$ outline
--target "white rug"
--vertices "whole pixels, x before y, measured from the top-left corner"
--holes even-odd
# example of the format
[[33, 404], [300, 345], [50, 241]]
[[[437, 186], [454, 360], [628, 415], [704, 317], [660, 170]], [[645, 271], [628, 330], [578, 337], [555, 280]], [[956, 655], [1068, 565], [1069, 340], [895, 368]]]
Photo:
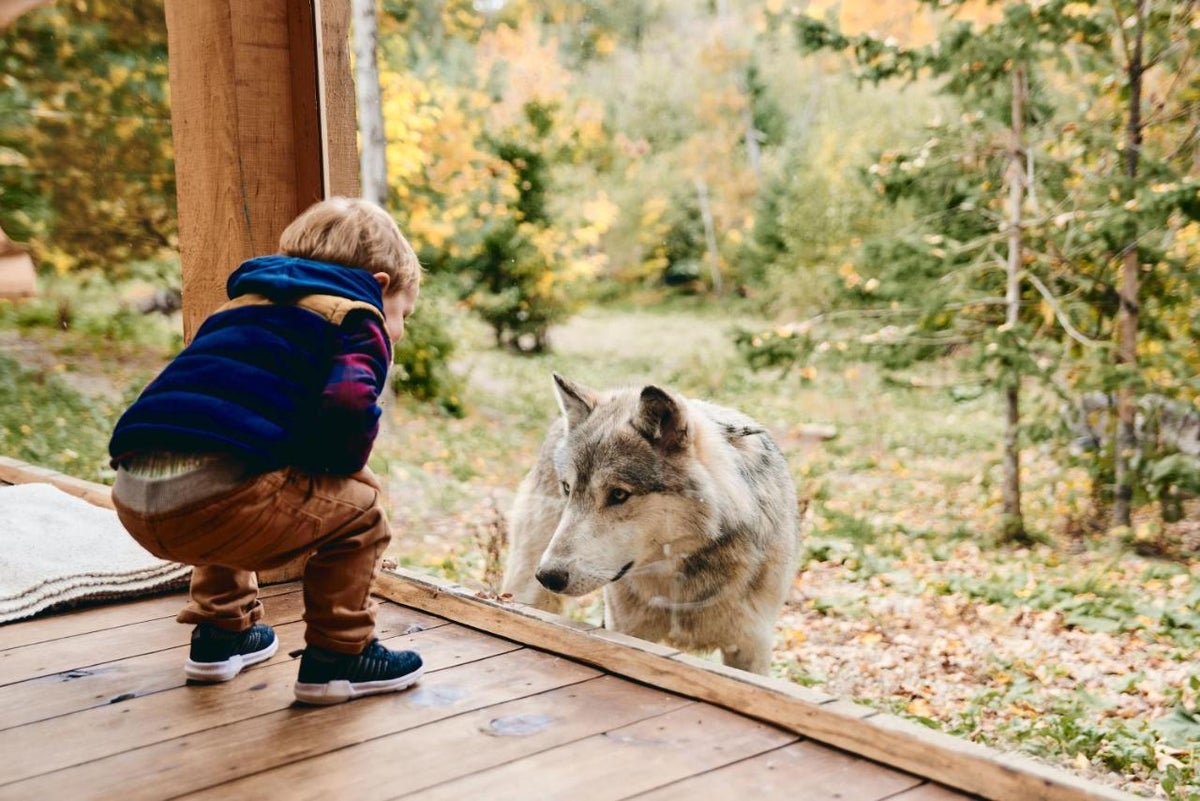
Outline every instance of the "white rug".
[[123, 528], [114, 511], [95, 506], [47, 484], [34, 483], [0, 487], [0, 623], [21, 619], [61, 604], [88, 599], [129, 597], [185, 583], [191, 567], [161, 560], [142, 549]]

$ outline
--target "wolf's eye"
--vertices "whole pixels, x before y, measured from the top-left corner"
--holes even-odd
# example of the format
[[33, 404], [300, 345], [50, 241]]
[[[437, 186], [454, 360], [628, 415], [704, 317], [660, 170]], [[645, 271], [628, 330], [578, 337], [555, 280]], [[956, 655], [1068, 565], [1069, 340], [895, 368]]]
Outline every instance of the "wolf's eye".
[[630, 493], [626, 490], [619, 487], [615, 487], [609, 491], [607, 499], [607, 504], [613, 506], [623, 504], [630, 497]]
[[570, 484], [565, 480], [561, 482], [561, 486], [564, 496], [570, 496]]

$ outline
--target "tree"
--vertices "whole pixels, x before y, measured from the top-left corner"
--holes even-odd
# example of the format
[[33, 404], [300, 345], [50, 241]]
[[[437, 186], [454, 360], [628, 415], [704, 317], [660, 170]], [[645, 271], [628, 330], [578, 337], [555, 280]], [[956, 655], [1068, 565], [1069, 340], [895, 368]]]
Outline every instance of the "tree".
[[[432, 273], [454, 283], [462, 300], [493, 327], [498, 344], [536, 351], [546, 348], [548, 326], [567, 318], [578, 306], [584, 281], [604, 265], [597, 238], [611, 222], [606, 195], [588, 186], [558, 202], [558, 171], [583, 160], [602, 135], [598, 109], [576, 101], [568, 91], [574, 78], [563, 62], [558, 41], [527, 16], [515, 26], [459, 7], [450, 22], [432, 17], [433, 8], [420, 4], [406, 9], [404, 18], [385, 23], [384, 115], [388, 131], [388, 162], [396, 213]], [[397, 41], [396, 29], [418, 29], [447, 43], [436, 68], [422, 42]]]
[[613, 125], [648, 155], [633, 160], [621, 181], [632, 179], [642, 188], [654, 188], [622, 223], [637, 228], [642, 268], [628, 271], [672, 284], [702, 285], [721, 295], [736, 258], [755, 221], [748, 212], [761, 186], [768, 144], [777, 145], [786, 126], [780, 107], [754, 59], [755, 33], [750, 15], [728, 3], [716, 2], [706, 10], [697, 7], [676, 9], [673, 26], [688, 33], [671, 47], [638, 51], [615, 58], [627, 72], [631, 86], [622, 86], [624, 107]]
[[39, 260], [61, 271], [96, 268], [120, 276], [133, 261], [169, 254], [176, 244], [174, 175], [167, 92], [166, 32], [161, 0], [97, 0], [86, 4], [58, 4], [26, 13], [0, 35], [0, 60], [6, 79], [0, 86], [0, 107], [6, 111], [0, 134], [0, 226], [18, 238], [31, 240]]
[[388, 197], [388, 180], [386, 157], [386, 141], [380, 83], [377, 61], [378, 29], [376, 0], [352, 0], [352, 32], [355, 67], [356, 100], [360, 137], [361, 191], [362, 197], [386, 208]]
[[[926, 252], [931, 261], [927, 274], [934, 293], [924, 306], [920, 328], [945, 331], [956, 328], [958, 334], [946, 342], [982, 344], [983, 363], [995, 365], [993, 377], [1005, 398], [1001, 536], [1008, 541], [1028, 540], [1021, 504], [1020, 455], [1020, 404], [1022, 375], [1028, 371], [1036, 344], [1029, 340], [1029, 328], [1023, 325], [1023, 287], [1027, 270], [1025, 234], [1026, 196], [1036, 177], [1027, 174], [1026, 130], [1032, 125], [1044, 136], [1045, 115], [1037, 105], [1045, 100], [1043, 91], [1029, 104], [1030, 76], [1040, 70], [1053, 51], [1078, 31], [1062, 17], [1049, 22], [1045, 14], [1055, 3], [1045, 4], [1039, 13], [1023, 3], [1005, 5], [1001, 18], [981, 26], [955, 17], [968, 6], [962, 2], [932, 4], [947, 7], [950, 15], [933, 46], [907, 49], [869, 35], [845, 37], [824, 23], [806, 17], [795, 27], [802, 46], [853, 51], [863, 77], [876, 81], [900, 75], [930, 75], [967, 108], [979, 109], [981, 126], [971, 135], [971, 121], [956, 133], [945, 129], [914, 155], [893, 157], [895, 171], [882, 159], [872, 168], [878, 188], [893, 199], [924, 197], [932, 229], [922, 239], [935, 246]], [[979, 178], [972, 173], [992, 159], [978, 157], [981, 147], [985, 153], [1008, 151], [1002, 179], [982, 181], [982, 194], [966, 189]], [[1003, 283], [991, 280], [993, 259], [1003, 270]], [[1005, 259], [992, 256], [1001, 241], [1007, 246]], [[1003, 309], [1002, 318], [989, 323], [995, 308]], [[964, 319], [963, 309], [977, 309], [972, 319]], [[965, 285], [946, 279], [965, 275]], [[948, 184], [952, 192], [940, 193], [938, 185]], [[1002, 286], [1002, 299], [993, 299]]]
[[662, 0], [611, 0], [601, 3], [572, 0], [509, 0], [504, 3], [501, 18], [513, 25], [526, 18], [532, 18], [562, 41], [568, 57], [574, 64], [581, 65], [608, 57], [622, 44], [639, 51], [650, 29], [665, 17], [667, 3]]
[[[817, 20], [799, 20], [798, 38], [810, 47], [851, 48], [865, 77], [875, 79], [931, 72], [968, 107], [988, 112], [988, 95], [998, 95], [1001, 79], [1010, 82], [1010, 146], [1008, 163], [1006, 332], [995, 353], [1011, 366], [1071, 357], [1063, 366], [1077, 393], [1091, 384], [1117, 391], [1116, 444], [1111, 450], [1115, 473], [1114, 525], [1126, 525], [1147, 458], [1135, 440], [1136, 393], [1148, 384], [1138, 332], [1151, 325], [1162, 342], [1166, 310], [1182, 302], [1162, 293], [1164, 278], [1195, 283], [1169, 255], [1171, 238], [1195, 214], [1196, 188], [1187, 178], [1196, 150], [1197, 124], [1188, 99], [1170, 89], [1195, 85], [1195, 3], [1155, 4], [1149, 0], [1114, 2], [1072, 2], [1052, 0], [1035, 5], [1012, 1], [1002, 6], [1002, 18], [980, 29], [957, 25], [944, 29], [936, 48], [906, 50], [872, 37], [843, 37]], [[896, 177], [882, 158], [875, 171], [883, 191], [904, 198], [929, 192], [929, 172], [912, 170]], [[943, 261], [988, 246], [988, 236], [982, 227], [973, 239], [953, 238], [954, 248], [937, 248]], [[1147, 85], [1155, 88], [1156, 158], [1147, 151]], [[1020, 499], [1013, 491], [1014, 459], [1009, 455], [1006, 506], [1014, 511]], [[998, 209], [996, 197], [971, 198], [971, 209]], [[1008, 419], [1018, 418], [1019, 397], [1007, 388]], [[961, 325], [961, 308], [954, 315], [934, 315], [940, 324]], [[960, 1], [938, 4], [956, 15], [973, 5]], [[902, 167], [916, 165], [920, 158], [893, 157]], [[1009, 424], [1005, 451], [1012, 454], [1013, 424]], [[1033, 132], [1034, 140], [1020, 146], [1020, 134]], [[1065, 146], [1078, 137], [1079, 147]]]
[[[1122, 155], [1125, 176], [1131, 187], [1136, 185], [1143, 142], [1142, 97], [1146, 66], [1144, 49], [1146, 16], [1146, 0], [1137, 0], [1132, 18], [1132, 37], [1123, 37], [1125, 83], [1128, 88], [1128, 104], [1125, 145]], [[1115, 454], [1115, 486], [1113, 512], [1113, 525], [1130, 526], [1133, 491], [1132, 465], [1136, 443], [1134, 427], [1134, 388], [1128, 383], [1123, 383], [1118, 390], [1117, 403], [1118, 423]], [[1140, 260], [1138, 256], [1136, 225], [1131, 232], [1132, 237], [1123, 249], [1117, 339], [1117, 363], [1134, 371], [1137, 366], [1138, 314]]]
[[[847, 37], [825, 22], [802, 16], [794, 26], [802, 47], [851, 52], [863, 78], [875, 81], [897, 76], [932, 75], [968, 109], [962, 126], [942, 126], [920, 152], [885, 152], [871, 169], [873, 182], [884, 196], [918, 201], [917, 211], [929, 227], [919, 242], [904, 236], [865, 247], [862, 269], [882, 274], [846, 283], [853, 288], [876, 284], [875, 298], [914, 299], [913, 287], [889, 288], [889, 274], [917, 265], [922, 285], [936, 290], [924, 303], [898, 312], [918, 316], [909, 331], [927, 340], [930, 332], [955, 330], [961, 335], [946, 342], [977, 343], [982, 330], [971, 324], [992, 307], [1005, 309], [1005, 319], [982, 352], [1000, 368], [1007, 403], [1005, 518], [1020, 510], [1014, 444], [1020, 396], [1013, 383], [1021, 371], [1045, 374], [1057, 362], [1076, 391], [1092, 382], [1119, 392], [1114, 523], [1125, 524], [1144, 456], [1133, 449], [1135, 389], [1147, 381], [1137, 337], [1154, 307], [1159, 338], [1165, 333], [1163, 312], [1181, 302], [1160, 293], [1165, 278], [1190, 281], [1167, 255], [1174, 234], [1195, 212], [1197, 189], [1186, 177], [1196, 150], [1197, 123], [1188, 101], [1170, 89], [1195, 85], [1195, 5], [1145, 2], [1086, 3], [1050, 0], [1039, 4], [1005, 3], [999, 18], [982, 26], [952, 20], [943, 25], [935, 47], [906, 48], [870, 35]], [[1160, 69], [1155, 106], [1162, 129], [1186, 119], [1158, 136], [1161, 156], [1150, 163], [1146, 149], [1145, 88], [1151, 66]], [[1003, 298], [989, 299], [990, 266], [999, 235], [1008, 241]], [[994, 172], [996, 161], [981, 153], [996, 152], [1001, 113], [1008, 117], [1008, 167], [1004, 178]], [[921, 0], [958, 18], [979, 4]], [[982, 127], [972, 136], [969, 117], [978, 113], [996, 122], [992, 134]], [[965, 283], [985, 291], [974, 297], [939, 291]], [[1086, 137], [1079, 147], [1063, 147], [1076, 137]], [[1118, 129], [1107, 123], [1115, 116], [1124, 122]], [[1000, 231], [988, 220], [1005, 220]]]
[[1195, 349], [1191, 325], [1180, 329], [1174, 310], [1181, 305], [1195, 313], [1196, 274], [1187, 262], [1172, 254], [1176, 237], [1199, 212], [1200, 189], [1195, 183], [1198, 122], [1195, 112], [1195, 93], [1200, 76], [1194, 58], [1200, 44], [1195, 1], [1119, 0], [1074, 9], [1074, 13], [1107, 35], [1085, 38], [1075, 49], [1076, 73], [1085, 88], [1081, 106], [1087, 110], [1079, 121], [1092, 155], [1073, 162], [1068, 197], [1073, 207], [1056, 245], [1061, 256], [1085, 267], [1080, 276], [1099, 289], [1093, 309], [1097, 334], [1113, 342], [1108, 363], [1095, 366], [1092, 382], [1107, 392], [1115, 391], [1117, 411], [1111, 454], [1113, 485], [1112, 526], [1129, 526], [1132, 506], [1145, 493], [1154, 465], [1148, 443], [1138, 441], [1136, 417], [1140, 394], [1151, 393], [1195, 398], [1198, 387], [1182, 387], [1153, 362], [1186, 362]]

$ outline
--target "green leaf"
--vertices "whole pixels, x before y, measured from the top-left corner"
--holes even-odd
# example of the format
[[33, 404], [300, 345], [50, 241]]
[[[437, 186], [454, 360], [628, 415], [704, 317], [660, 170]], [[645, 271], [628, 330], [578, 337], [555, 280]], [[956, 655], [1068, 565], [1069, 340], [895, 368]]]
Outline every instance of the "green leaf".
[[1200, 479], [1200, 467], [1194, 457], [1190, 457], [1184, 454], [1172, 454], [1161, 459], [1155, 460], [1149, 474], [1150, 482], [1159, 483], [1170, 480], [1178, 482], [1183, 481], [1194, 483]]
[[1072, 613], [1065, 616], [1064, 621], [1065, 625], [1099, 633], [1114, 633], [1120, 631], [1123, 625], [1119, 620], [1080, 613]]
[[1168, 743], [1176, 747], [1187, 747], [1200, 743], [1200, 720], [1194, 712], [1189, 711], [1181, 706], [1177, 706], [1171, 714], [1153, 721], [1150, 725], [1162, 734]]

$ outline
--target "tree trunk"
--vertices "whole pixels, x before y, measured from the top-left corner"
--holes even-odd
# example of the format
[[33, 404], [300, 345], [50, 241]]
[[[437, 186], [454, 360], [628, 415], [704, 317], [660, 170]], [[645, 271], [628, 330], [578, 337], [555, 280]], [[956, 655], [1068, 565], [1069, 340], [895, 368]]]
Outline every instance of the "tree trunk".
[[742, 111], [742, 120], [744, 131], [744, 136], [749, 164], [756, 177], [761, 177], [761, 151], [760, 138], [761, 134], [754, 125], [753, 105], [754, 99], [749, 87], [743, 86], [743, 93], [745, 97], [746, 104]]
[[[1138, 233], [1135, 227], [1122, 255], [1122, 273], [1119, 292], [1116, 363], [1130, 373], [1117, 392], [1117, 428], [1114, 455], [1115, 484], [1112, 526], [1130, 526], [1134, 476], [1132, 461], [1137, 447], [1135, 427], [1135, 392], [1130, 380], [1137, 367], [1137, 343], [1138, 333], [1140, 260], [1138, 254]], [[1138, 173], [1143, 127], [1141, 112], [1144, 66], [1144, 25], [1146, 0], [1137, 0], [1133, 50], [1130, 55], [1126, 71], [1129, 89], [1129, 105], [1126, 132], [1127, 143], [1123, 154], [1124, 172], [1129, 184], [1127, 191], [1132, 198]]]
[[[1007, 177], [1009, 185], [1008, 218], [1008, 247], [1005, 328], [1014, 330], [1019, 320], [1021, 286], [1022, 250], [1022, 205], [1026, 190], [1025, 159], [1023, 137], [1026, 86], [1025, 67], [1017, 64], [1012, 73], [1011, 146]], [[1011, 367], [1005, 388], [1006, 420], [1003, 461], [1004, 471], [1002, 494], [1003, 502], [1002, 534], [1007, 541], [1024, 541], [1028, 539], [1021, 506], [1020, 453], [1019, 441], [1021, 376], [1018, 369]]]
[[386, 208], [388, 194], [385, 133], [377, 59], [378, 30], [376, 0], [352, 0], [353, 30], [353, 42], [357, 107], [360, 130], [360, 156], [362, 197]]
[[698, 176], [695, 180], [699, 206], [704, 226], [706, 245], [710, 267], [711, 278], [715, 294], [719, 296], [723, 294], [723, 284], [719, 264], [719, 259], [714, 220], [712, 213], [706, 180]]

